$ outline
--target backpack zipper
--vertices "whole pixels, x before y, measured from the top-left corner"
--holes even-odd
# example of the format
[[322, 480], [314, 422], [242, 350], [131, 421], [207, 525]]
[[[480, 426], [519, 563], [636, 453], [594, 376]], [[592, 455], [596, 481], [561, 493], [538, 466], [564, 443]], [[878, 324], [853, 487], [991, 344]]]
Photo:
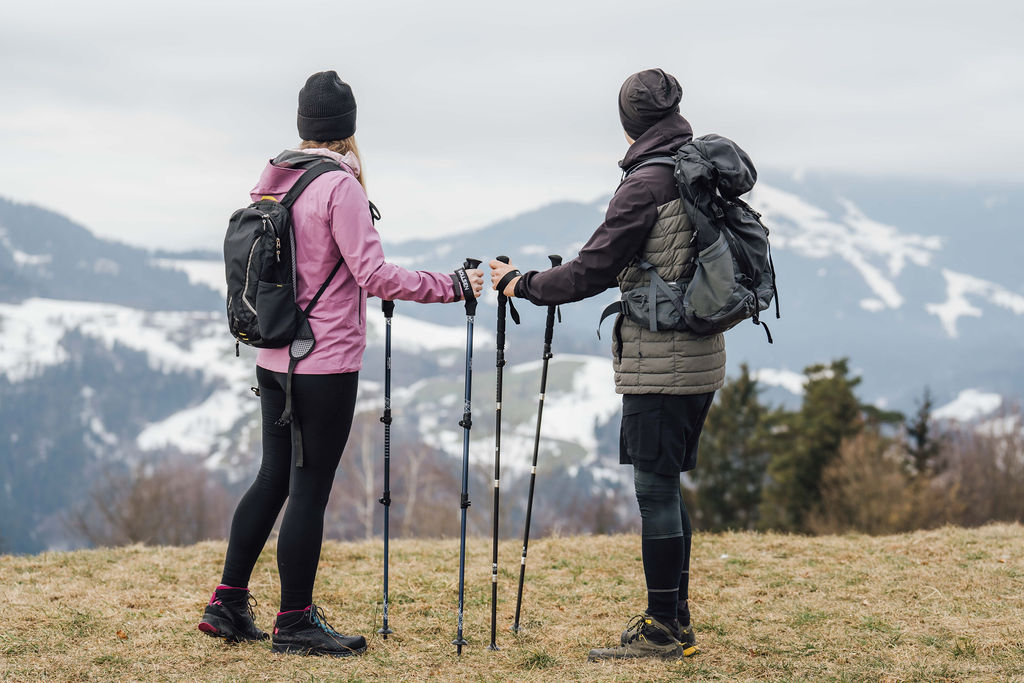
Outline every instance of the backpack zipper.
[[276, 262], [280, 263], [281, 257], [281, 241], [272, 219], [268, 213], [261, 213], [264, 227], [264, 232], [267, 233], [267, 225], [270, 225], [270, 232], [273, 232], [275, 239], [275, 248]]
[[[242, 301], [251, 312], [256, 316], [256, 311], [253, 305], [246, 296], [249, 290], [252, 261], [256, 248], [262, 240], [262, 235], [253, 242], [247, 262], [246, 277], [241, 298]], [[280, 263], [281, 243], [280, 239], [277, 235], [277, 229], [268, 213], [260, 212], [264, 228], [264, 234], [274, 233], [275, 238], [276, 260]], [[270, 229], [266, 229], [269, 223]]]
[[252, 245], [248, 259], [246, 273], [246, 277], [241, 297], [242, 301], [251, 312], [256, 316], [256, 311], [254, 307], [247, 298], [247, 294], [249, 290], [250, 276], [253, 257], [256, 247], [261, 243], [261, 238], [257, 238]]

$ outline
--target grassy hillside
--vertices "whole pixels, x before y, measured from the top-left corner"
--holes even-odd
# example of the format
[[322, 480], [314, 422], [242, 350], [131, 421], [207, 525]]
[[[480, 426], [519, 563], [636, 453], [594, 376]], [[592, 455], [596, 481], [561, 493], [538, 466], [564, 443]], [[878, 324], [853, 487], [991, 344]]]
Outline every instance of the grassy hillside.
[[[511, 633], [519, 550], [515, 540], [501, 546], [499, 652], [489, 652], [490, 539], [472, 539], [468, 549], [466, 634], [470, 644], [459, 660], [450, 644], [455, 632], [457, 541], [402, 540], [392, 544], [392, 627], [398, 632], [385, 642], [378, 637], [381, 542], [326, 544], [316, 592], [333, 625], [341, 631], [367, 633], [370, 647], [363, 657], [340, 660], [273, 655], [266, 644], [229, 645], [196, 631], [196, 624], [218, 576], [225, 544], [214, 541], [187, 548], [135, 547], [0, 558], [0, 678], [14, 680], [350, 680], [390, 678], [398, 680], [747, 680], [928, 681], [951, 680], [1024, 680], [1024, 526], [998, 525], [972, 530], [950, 528], [890, 537], [843, 536], [814, 538], [742, 533], [700, 535], [695, 539], [691, 606], [702, 654], [682, 662], [587, 663], [587, 649], [616, 642], [627, 619], [645, 606], [637, 536], [546, 538], [532, 543], [523, 618], [526, 629], [517, 637]], [[250, 584], [259, 600], [258, 623], [268, 629], [275, 613], [278, 586], [273, 553], [266, 552]]]

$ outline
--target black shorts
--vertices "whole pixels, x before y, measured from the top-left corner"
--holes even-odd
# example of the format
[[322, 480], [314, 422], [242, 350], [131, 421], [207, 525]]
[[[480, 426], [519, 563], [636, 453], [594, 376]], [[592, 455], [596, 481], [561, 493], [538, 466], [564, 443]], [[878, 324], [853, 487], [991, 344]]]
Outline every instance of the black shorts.
[[623, 395], [623, 409], [620, 433], [620, 463], [634, 465], [638, 470], [667, 475], [677, 475], [681, 472], [694, 469], [696, 465], [698, 444], [703, 425], [714, 398], [714, 392], [690, 395], [628, 394]]

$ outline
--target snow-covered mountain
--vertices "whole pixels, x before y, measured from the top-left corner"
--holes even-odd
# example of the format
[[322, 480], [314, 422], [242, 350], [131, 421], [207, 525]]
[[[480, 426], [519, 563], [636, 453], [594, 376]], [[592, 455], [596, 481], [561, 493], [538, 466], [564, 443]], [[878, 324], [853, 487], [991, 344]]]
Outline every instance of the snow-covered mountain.
[[[112, 465], [191, 454], [229, 482], [244, 483], [257, 463], [258, 427], [251, 351], [237, 359], [222, 316], [222, 262], [196, 254], [152, 253], [98, 239], [83, 228], [45, 210], [0, 200], [0, 542], [9, 550], [34, 550], [74, 541], [60, 524], [60, 513], [81, 499], [100, 472]], [[778, 178], [760, 183], [750, 198], [771, 229], [783, 317], [770, 323], [776, 344], [768, 345], [761, 329], [745, 324], [728, 334], [730, 368], [747, 361], [776, 401], [798, 401], [804, 366], [848, 355], [863, 378], [861, 398], [906, 411], [928, 385], [944, 417], [979, 418], [1024, 395], [1024, 291], [1019, 276], [1024, 240], [1019, 229], [1024, 188], [944, 187], [843, 178]], [[585, 496], [623, 487], [622, 468], [616, 467], [618, 397], [614, 394], [606, 346], [594, 333], [600, 309], [617, 295], [611, 291], [587, 301], [565, 306], [556, 329], [545, 411], [542, 466], [550, 470], [545, 485], [557, 499], [572, 489]], [[394, 326], [395, 441], [420, 442], [456, 457], [460, 455], [465, 321], [463, 307], [398, 303]], [[504, 252], [521, 268], [545, 268], [549, 252], [571, 258], [602, 219], [605, 201], [557, 203], [463, 235], [387, 245], [390, 259], [410, 267], [450, 270], [468, 256], [485, 259]], [[512, 497], [529, 469], [539, 380], [544, 310], [520, 301], [523, 326], [509, 324], [503, 399], [503, 463]], [[484, 470], [493, 456], [494, 382], [494, 292], [483, 298], [475, 325], [473, 460]], [[379, 413], [383, 358], [383, 318], [371, 314], [359, 409]], [[487, 516], [482, 504], [470, 514]]]
[[[748, 198], [772, 231], [773, 256], [778, 273], [782, 320], [765, 314], [776, 343], [767, 345], [763, 331], [749, 324], [730, 331], [727, 344], [731, 368], [747, 361], [765, 383], [779, 387], [778, 401], [799, 393], [803, 367], [847, 355], [863, 378], [863, 398], [898, 409], [909, 409], [927, 385], [940, 401], [950, 402], [964, 389], [1007, 397], [1024, 396], [1024, 288], [1021, 278], [1024, 244], [1021, 217], [1024, 187], [936, 185], [839, 177], [776, 177], [762, 180]], [[451, 267], [466, 254], [483, 258], [503, 250], [523, 269], [547, 267], [546, 253], [574, 254], [602, 219], [604, 200], [588, 204], [563, 202], [457, 238], [409, 242], [394, 246], [390, 253], [412, 267]], [[594, 331], [600, 310], [617, 295], [614, 291], [562, 308], [567, 331], [560, 342], [574, 352], [605, 356], [607, 342], [598, 342]], [[543, 313], [524, 303], [525, 337], [537, 341]]]

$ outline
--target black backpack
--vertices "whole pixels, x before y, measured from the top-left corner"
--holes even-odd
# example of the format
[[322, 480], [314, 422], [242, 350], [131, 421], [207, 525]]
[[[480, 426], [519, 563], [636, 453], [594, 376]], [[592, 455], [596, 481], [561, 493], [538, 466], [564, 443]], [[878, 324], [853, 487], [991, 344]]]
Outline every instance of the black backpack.
[[296, 269], [294, 236], [289, 209], [301, 193], [315, 178], [324, 173], [343, 170], [339, 165], [325, 160], [307, 169], [280, 201], [268, 196], [234, 212], [230, 219], [224, 243], [227, 290], [227, 313], [229, 329], [236, 340], [236, 356], [239, 342], [258, 348], [278, 348], [287, 346], [300, 337], [305, 337], [309, 329], [306, 319], [342, 263], [341, 258], [305, 311], [299, 308], [295, 300]]
[[641, 259], [635, 263], [650, 276], [650, 286], [624, 292], [619, 302], [609, 305], [602, 313], [601, 321], [616, 312], [654, 331], [661, 329], [685, 330], [704, 336], [725, 332], [747, 318], [764, 327], [769, 344], [773, 341], [769, 329], [759, 316], [775, 299], [776, 317], [780, 317], [775, 271], [768, 239], [769, 229], [760, 221], [760, 214], [738, 197], [751, 189], [756, 178], [756, 171], [746, 154], [732, 141], [710, 134], [685, 145], [675, 155], [648, 159], [627, 170], [624, 179], [643, 166], [655, 164], [671, 166], [685, 209], [694, 229], [694, 239], [698, 250], [693, 277], [686, 281], [667, 283], [658, 275], [653, 265]]
[[[258, 348], [278, 348], [289, 346], [289, 364], [285, 386], [285, 407], [277, 422], [278, 426], [291, 425], [292, 449], [297, 467], [302, 467], [303, 461], [301, 430], [298, 418], [292, 412], [292, 379], [296, 365], [313, 351], [316, 342], [308, 321], [309, 316], [345, 260], [340, 258], [309, 304], [302, 310], [295, 301], [296, 281], [295, 241], [290, 212], [292, 204], [312, 181], [324, 173], [345, 170], [331, 161], [319, 161], [309, 166], [280, 201], [268, 196], [234, 212], [230, 219], [224, 245], [227, 286], [227, 312], [229, 328], [236, 341], [236, 357], [239, 342]], [[375, 220], [381, 215], [370, 202], [371, 217]]]

